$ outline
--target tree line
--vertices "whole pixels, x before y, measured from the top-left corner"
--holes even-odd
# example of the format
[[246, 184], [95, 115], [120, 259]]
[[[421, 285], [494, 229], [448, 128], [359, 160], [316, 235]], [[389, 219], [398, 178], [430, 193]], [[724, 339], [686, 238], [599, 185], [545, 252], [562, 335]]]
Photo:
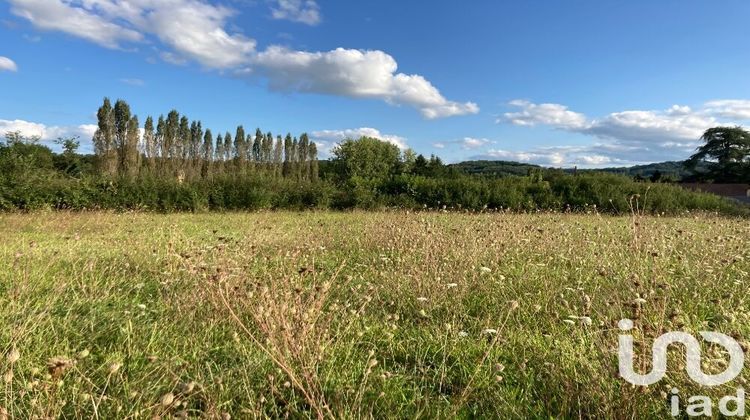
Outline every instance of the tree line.
[[112, 105], [110, 99], [105, 97], [97, 112], [97, 129], [93, 138], [96, 171], [102, 176], [132, 179], [145, 176], [176, 179], [180, 182], [188, 182], [225, 175], [241, 176], [262, 175], [278, 178], [289, 178], [307, 181], [317, 181], [319, 177], [318, 154], [316, 145], [305, 132], [298, 138], [288, 134], [283, 138], [279, 135], [274, 138], [271, 132], [263, 133], [259, 127], [254, 134], [246, 133], [243, 126], [239, 125], [233, 134], [228, 131], [214, 135], [210, 129], [204, 129], [200, 120], [192, 120], [173, 109], [166, 116], [160, 115], [156, 121], [149, 115], [146, 119], [144, 125], [140, 126], [138, 116], [132, 113], [129, 104], [120, 98]]

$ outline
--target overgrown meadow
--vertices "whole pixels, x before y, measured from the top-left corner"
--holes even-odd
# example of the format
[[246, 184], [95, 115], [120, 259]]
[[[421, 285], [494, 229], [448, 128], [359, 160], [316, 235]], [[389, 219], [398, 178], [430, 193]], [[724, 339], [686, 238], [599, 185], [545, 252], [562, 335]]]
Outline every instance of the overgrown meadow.
[[[423, 418], [644, 418], [669, 416], [668, 390], [676, 386], [684, 396], [698, 393], [717, 397], [735, 392], [750, 377], [747, 370], [732, 383], [706, 390], [692, 383], [683, 370], [684, 354], [675, 350], [665, 380], [648, 388], [631, 386], [617, 376], [617, 321], [632, 318], [641, 371], [649, 370], [652, 338], [671, 330], [723, 332], [736, 338], [747, 351], [750, 334], [750, 307], [746, 295], [750, 274], [750, 225], [746, 220], [703, 215], [672, 218], [559, 214], [483, 214], [383, 212], [291, 212], [204, 214], [76, 213], [0, 214], [0, 418], [349, 418], [372, 417]], [[727, 359], [718, 347], [705, 347], [704, 371], [723, 371]]]

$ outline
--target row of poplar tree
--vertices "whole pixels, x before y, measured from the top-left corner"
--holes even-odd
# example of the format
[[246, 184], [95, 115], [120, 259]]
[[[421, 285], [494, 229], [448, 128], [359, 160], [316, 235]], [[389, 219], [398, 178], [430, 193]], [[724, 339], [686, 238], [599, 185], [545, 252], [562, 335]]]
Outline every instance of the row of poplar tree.
[[131, 178], [142, 176], [174, 177], [181, 182], [210, 178], [223, 175], [251, 175], [258, 174], [302, 180], [318, 180], [317, 149], [315, 143], [310, 141], [307, 134], [302, 134], [299, 139], [288, 134], [283, 139], [257, 129], [254, 136], [246, 133], [242, 125], [237, 127], [234, 136], [229, 132], [214, 135], [209, 128], [204, 131], [200, 121], [191, 121], [173, 109], [166, 116], [160, 115], [155, 126], [152, 116], [146, 118], [142, 132], [137, 115], [131, 114], [130, 106], [123, 100], [117, 100], [113, 107], [109, 98], [105, 98], [97, 113], [98, 127], [93, 139], [97, 168], [100, 174], [113, 177], [120, 176]]

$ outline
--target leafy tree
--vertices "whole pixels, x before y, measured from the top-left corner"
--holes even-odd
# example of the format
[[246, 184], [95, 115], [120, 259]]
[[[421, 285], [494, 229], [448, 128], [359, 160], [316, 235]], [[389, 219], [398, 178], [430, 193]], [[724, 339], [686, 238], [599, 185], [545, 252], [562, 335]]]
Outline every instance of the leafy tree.
[[278, 135], [274, 146], [273, 153], [274, 172], [274, 176], [278, 178], [282, 175], [282, 164], [284, 144], [282, 137]]
[[215, 148], [214, 166], [217, 173], [222, 173], [224, 168], [224, 159], [225, 155], [224, 150], [224, 144], [222, 135], [220, 133], [216, 135]]
[[332, 163], [335, 175], [340, 182], [353, 178], [357, 178], [380, 181], [384, 181], [398, 173], [401, 165], [401, 153], [397, 146], [374, 138], [363, 137], [357, 140], [346, 139], [334, 148]]
[[211, 173], [214, 150], [213, 149], [213, 137], [210, 129], [206, 129], [203, 141], [202, 152], [202, 157], [201, 176], [204, 180], [209, 177]]
[[314, 182], [318, 180], [319, 176], [319, 165], [317, 153], [317, 147], [315, 142], [311, 142], [309, 146], [310, 171], [310, 179]]
[[130, 109], [130, 105], [121, 99], [118, 99], [115, 103], [114, 113], [115, 119], [115, 148], [117, 151], [117, 169], [120, 174], [130, 174], [133, 169], [128, 166], [131, 161], [130, 152], [131, 145], [129, 143], [132, 137], [128, 133], [131, 121]]
[[144, 123], [143, 144], [143, 149], [148, 165], [149, 173], [153, 175], [155, 173], [157, 149], [156, 138], [154, 131], [153, 118], [149, 115]]
[[243, 126], [239, 125], [236, 130], [234, 142], [235, 150], [235, 156], [237, 160], [238, 167], [241, 171], [245, 170], [246, 166], [247, 156], [247, 147], [245, 131]]
[[716, 127], [706, 130], [700, 139], [705, 143], [698, 148], [696, 153], [691, 156], [686, 163], [688, 167], [694, 168], [702, 161], [709, 161], [707, 172], [702, 176], [720, 182], [750, 182], [750, 132], [738, 127]]
[[126, 138], [126, 142], [123, 171], [126, 176], [130, 178], [134, 178], [139, 174], [141, 162], [141, 156], [139, 148], [140, 142], [140, 135], [138, 118], [135, 114], [128, 121]]
[[291, 175], [292, 165], [293, 144], [292, 137], [289, 132], [284, 139], [284, 154], [283, 169], [282, 173], [284, 177], [288, 177]]
[[117, 153], [115, 139], [115, 123], [114, 112], [109, 99], [105, 97], [102, 105], [97, 112], [98, 126], [93, 139], [97, 167], [100, 173], [109, 176], [115, 176], [117, 172]]
[[263, 135], [259, 127], [256, 130], [255, 138], [252, 149], [252, 153], [254, 162], [259, 163], [262, 161], [262, 149]]

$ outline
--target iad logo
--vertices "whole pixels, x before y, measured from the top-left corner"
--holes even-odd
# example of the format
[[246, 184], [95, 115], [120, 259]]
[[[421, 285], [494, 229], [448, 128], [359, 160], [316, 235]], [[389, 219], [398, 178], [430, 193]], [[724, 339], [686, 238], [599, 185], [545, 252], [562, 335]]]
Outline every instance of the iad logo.
[[[703, 331], [699, 333], [705, 341], [720, 345], [728, 351], [730, 358], [729, 366], [721, 373], [713, 375], [704, 373], [701, 368], [701, 350], [700, 343], [693, 335], [683, 332], [669, 332], [657, 337], [652, 346], [652, 370], [645, 375], [634, 372], [634, 362], [633, 337], [629, 334], [619, 334], [618, 364], [620, 376], [633, 385], [647, 386], [656, 383], [665, 376], [667, 364], [667, 351], [670, 344], [678, 343], [684, 345], [686, 353], [686, 372], [692, 380], [701, 385], [711, 387], [724, 384], [736, 378], [741, 372], [744, 366], [744, 353], [739, 343], [731, 337], [721, 333]], [[744, 415], [744, 390], [739, 388], [736, 396], [725, 396], [719, 402], [719, 411], [726, 416]], [[704, 415], [711, 416], [712, 408], [712, 403], [709, 397], [697, 395], [689, 398], [686, 413], [691, 416]], [[675, 416], [680, 415], [678, 390], [673, 388], [671, 400], [671, 413]], [[633, 322], [628, 319], [621, 319], [618, 324], [619, 329], [624, 332], [632, 330]], [[734, 409], [727, 408], [731, 401], [736, 405]]]

